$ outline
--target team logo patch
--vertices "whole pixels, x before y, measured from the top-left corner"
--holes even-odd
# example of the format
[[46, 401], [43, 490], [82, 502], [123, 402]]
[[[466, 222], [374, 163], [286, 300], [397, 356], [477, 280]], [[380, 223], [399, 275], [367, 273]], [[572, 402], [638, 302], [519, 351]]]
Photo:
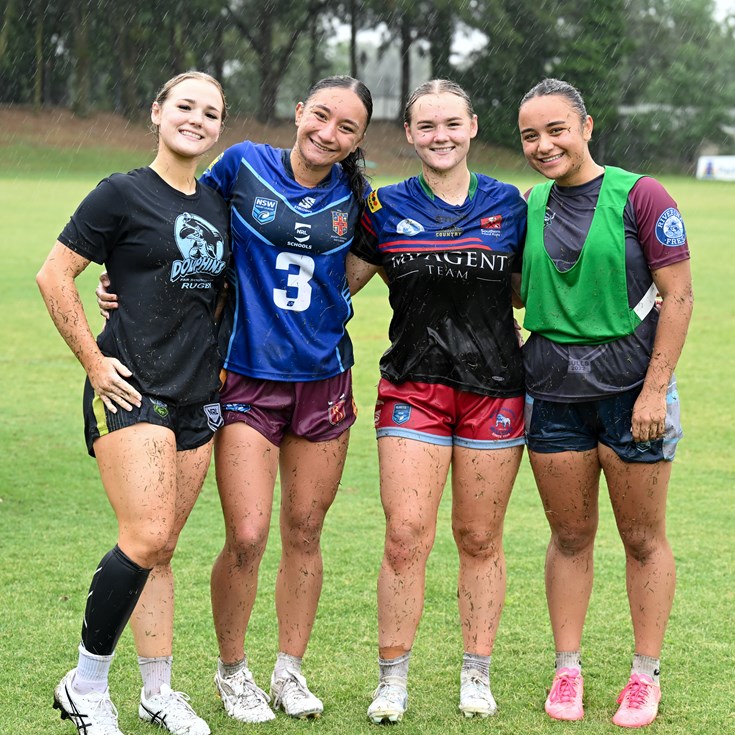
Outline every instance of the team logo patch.
[[408, 404], [400, 403], [394, 406], [393, 410], [392, 419], [395, 424], [400, 425], [405, 424], [410, 419], [412, 407]]
[[662, 213], [657, 222], [655, 230], [658, 241], [667, 247], [677, 247], [685, 244], [686, 240], [686, 233], [681, 215], [677, 209], [673, 208], [669, 208]]
[[375, 212], [382, 208], [382, 205], [379, 200], [378, 195], [378, 189], [372, 191], [369, 195], [367, 199], [367, 203], [369, 208], [371, 212]]
[[224, 410], [228, 412], [240, 413], [243, 414], [248, 412], [252, 409], [250, 404], [233, 403], [225, 403], [224, 406]]
[[408, 236], [413, 236], [424, 231], [424, 227], [419, 223], [414, 220], [409, 218], [405, 218], [399, 222], [396, 228], [397, 233]]
[[337, 401], [329, 402], [328, 413], [328, 417], [330, 425], [337, 425], [343, 421], [346, 417], [346, 400], [343, 394]]
[[505, 405], [502, 408], [490, 417], [490, 434], [501, 438], [506, 437], [512, 433], [516, 418], [516, 413]]
[[266, 224], [274, 221], [277, 209], [277, 200], [270, 199], [263, 197], [256, 197], [253, 207], [252, 214], [253, 218], [260, 224]]
[[169, 409], [167, 404], [157, 399], [150, 398], [151, 404], [152, 402], [154, 412], [162, 418], [167, 418], [169, 415]]
[[174, 223], [174, 238], [183, 259], [172, 260], [170, 282], [181, 281], [181, 288], [210, 288], [212, 278], [220, 274], [226, 265], [223, 259], [224, 253], [224, 238], [216, 228], [205, 219], [195, 214], [184, 212], [177, 217]]
[[310, 238], [311, 224], [306, 223], [296, 222], [295, 225], [295, 233], [294, 238], [297, 242], [302, 243], [306, 243]]
[[348, 225], [348, 218], [346, 212], [336, 211], [332, 211], [332, 227], [334, 232], [341, 237], [346, 233]]
[[214, 403], [210, 404], [206, 404], [202, 407], [207, 418], [208, 427], [213, 431], [217, 431], [225, 423], [222, 416], [220, 403]]
[[502, 227], [502, 223], [503, 219], [502, 215], [494, 215], [481, 218], [480, 222], [481, 234], [486, 235], [498, 235]]

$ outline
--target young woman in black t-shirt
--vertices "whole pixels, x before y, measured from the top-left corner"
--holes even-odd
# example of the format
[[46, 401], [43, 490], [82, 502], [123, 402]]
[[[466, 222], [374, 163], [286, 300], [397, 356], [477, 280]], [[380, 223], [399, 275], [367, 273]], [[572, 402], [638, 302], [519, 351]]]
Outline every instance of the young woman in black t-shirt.
[[[54, 706], [85, 735], [121, 735], [106, 680], [116, 644], [134, 609], [132, 624], [144, 682], [139, 710], [141, 719], [161, 724], [174, 733], [209, 735], [210, 729], [188, 704], [186, 696], [170, 689], [173, 612], [173, 581], [170, 562], [179, 535], [199, 493], [209, 465], [213, 432], [220, 424], [214, 312], [229, 252], [227, 210], [221, 197], [195, 180], [197, 162], [218, 140], [227, 108], [220, 84], [208, 75], [191, 71], [167, 81], [153, 103], [150, 116], [158, 136], [157, 156], [149, 167], [109, 177], [85, 198], [59, 237], [36, 279], [55, 325], [88, 374], [84, 398], [86, 439], [89, 451], [97, 459], [102, 482], [118, 521], [118, 543], [105, 555], [95, 571], [86, 604], [78, 664], [56, 687]], [[123, 302], [96, 341], [87, 321], [75, 283], [76, 278], [92, 262], [105, 263]]]

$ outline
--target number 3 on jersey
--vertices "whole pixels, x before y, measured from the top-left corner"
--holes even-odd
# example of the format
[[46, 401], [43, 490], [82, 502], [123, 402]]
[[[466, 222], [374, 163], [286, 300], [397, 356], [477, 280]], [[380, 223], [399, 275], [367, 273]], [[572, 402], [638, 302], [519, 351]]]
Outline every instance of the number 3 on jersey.
[[309, 282], [313, 277], [315, 265], [314, 261], [310, 256], [288, 252], [280, 252], [276, 260], [276, 268], [287, 272], [286, 289], [273, 289], [273, 296], [275, 305], [280, 308], [295, 311], [305, 311], [310, 305], [312, 292], [312, 288]]

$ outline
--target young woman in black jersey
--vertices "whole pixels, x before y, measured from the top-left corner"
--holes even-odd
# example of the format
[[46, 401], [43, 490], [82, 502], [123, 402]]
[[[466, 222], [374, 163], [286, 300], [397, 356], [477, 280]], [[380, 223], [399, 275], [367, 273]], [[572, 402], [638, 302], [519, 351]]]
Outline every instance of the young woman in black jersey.
[[407, 685], [409, 658], [423, 608], [426, 563], [434, 541], [439, 504], [451, 467], [452, 473], [452, 525], [459, 556], [458, 600], [464, 647], [458, 707], [468, 717], [493, 715], [497, 707], [490, 690], [490, 657], [505, 598], [505, 566], [501, 539], [505, 512], [523, 451], [523, 382], [521, 358], [512, 315], [511, 278], [519, 272], [526, 206], [516, 188], [470, 171], [466, 160], [478, 123], [467, 94], [453, 82], [436, 79], [415, 89], [405, 109], [405, 131], [421, 162], [421, 174], [402, 183], [377, 189], [368, 198], [364, 218], [365, 242], [352, 248], [347, 268], [357, 287], [381, 269], [389, 286], [393, 317], [390, 328], [391, 346], [382, 358], [376, 415], [382, 503], [386, 518], [385, 550], [378, 582], [378, 625], [380, 680], [367, 714], [373, 722], [400, 721], [408, 705]]
[[[226, 540], [212, 570], [212, 606], [220, 653], [215, 682], [228, 715], [248, 724], [273, 720], [271, 705], [294, 717], [319, 716], [324, 703], [310, 691], [301, 667], [315, 619], [322, 583], [321, 531], [327, 511], [335, 499], [345, 461], [350, 428], [355, 419], [351, 385], [352, 347], [345, 326], [352, 314], [345, 271], [345, 256], [355, 235], [366, 184], [360, 146], [372, 114], [372, 99], [366, 85], [346, 75], [321, 79], [295, 108], [296, 140], [290, 151], [245, 141], [226, 150], [203, 175], [202, 181], [220, 192], [230, 204], [233, 236], [233, 287], [224, 322], [233, 324], [225, 344], [225, 380], [221, 395], [225, 425], [216, 437], [215, 458], [218, 486], [225, 520]], [[271, 698], [256, 684], [245, 652], [245, 640], [257, 590], [259, 566], [268, 540], [275, 482], [279, 473], [281, 485], [280, 523], [282, 552], [276, 583], [279, 646], [270, 686]], [[103, 309], [116, 305], [115, 295], [98, 292]]]
[[[96, 457], [102, 482], [118, 521], [117, 544], [102, 559], [93, 577], [85, 609], [78, 663], [56, 686], [54, 706], [84, 735], [121, 735], [108, 687], [108, 673], [116, 645], [130, 616], [144, 682], [138, 716], [182, 735], [209, 735], [209, 727], [189, 706], [187, 696], [170, 688], [173, 615], [173, 580], [170, 562], [180, 533], [198, 495], [209, 465], [213, 433], [222, 423], [218, 394], [218, 362], [214, 313], [229, 253], [227, 211], [221, 196], [196, 182], [196, 165], [218, 140], [227, 110], [223, 92], [217, 80], [200, 72], [188, 72], [167, 81], [152, 104], [151, 119], [158, 135], [157, 155], [149, 167], [108, 177], [86, 197], [64, 229], [36, 278], [53, 322], [88, 374], [84, 395], [85, 430], [89, 453]], [[74, 280], [92, 262], [105, 263], [122, 303], [96, 340], [91, 332]]]
[[[598, 521], [599, 481], [603, 473], [626, 556], [627, 589], [636, 649], [629, 681], [621, 692], [613, 722], [622, 727], [644, 727], [656, 718], [660, 696], [659, 656], [675, 590], [675, 562], [666, 534], [667, 491], [675, 449], [681, 434], [678, 397], [673, 372], [683, 347], [693, 304], [688, 244], [682, 218], [673, 199], [655, 179], [596, 163], [588, 149], [594, 124], [577, 89], [562, 80], [546, 79], [524, 96], [519, 109], [519, 129], [524, 152], [531, 167], [550, 180], [531, 189], [521, 295], [526, 304], [525, 325], [532, 333], [524, 347], [528, 399], [526, 428], [530, 460], [551, 532], [546, 561], [546, 592], [556, 651], [556, 675], [544, 708], [553, 719], [578, 720], [584, 716], [581, 662], [581, 638], [593, 583], [593, 550]], [[663, 298], [660, 311], [654, 307], [657, 290]]]

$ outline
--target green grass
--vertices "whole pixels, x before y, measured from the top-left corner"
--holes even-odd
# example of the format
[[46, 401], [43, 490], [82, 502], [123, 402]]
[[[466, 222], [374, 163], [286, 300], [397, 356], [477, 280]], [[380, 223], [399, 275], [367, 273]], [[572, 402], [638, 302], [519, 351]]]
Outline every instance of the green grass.
[[[35, 273], [75, 205], [107, 170], [131, 168], [136, 162], [116, 163], [107, 168], [60, 175], [56, 158], [41, 175], [20, 177], [3, 164], [0, 204], [6, 223], [2, 245], [0, 390], [0, 735], [54, 735], [73, 732], [50, 707], [53, 686], [74, 663], [87, 584], [96, 561], [113, 543], [116, 525], [99, 483], [95, 464], [84, 452], [80, 408], [83, 372], [52, 326], [34, 283]], [[735, 261], [731, 254], [735, 222], [735, 185], [667, 178], [666, 183], [683, 209], [693, 254], [696, 304], [689, 340], [678, 371], [687, 438], [681, 443], [670, 489], [669, 532], [678, 564], [678, 591], [663, 654], [664, 698], [659, 719], [648, 731], [663, 735], [720, 734], [735, 731], [733, 668], [734, 632], [733, 474], [731, 455], [735, 438], [729, 402], [735, 361]], [[506, 517], [508, 596], [493, 659], [493, 689], [501, 709], [493, 720], [466, 721], [457, 713], [458, 667], [462, 649], [456, 604], [457, 558], [450, 532], [448, 496], [442, 506], [436, 544], [429, 563], [425, 612], [412, 659], [410, 710], [399, 729], [406, 734], [477, 732], [522, 735], [565, 732], [620, 733], [610, 722], [615, 696], [627, 676], [633, 642], [626, 605], [622, 550], [608, 505], [604, 501], [596, 554], [597, 576], [584, 641], [587, 716], [583, 724], [565, 725], [548, 721], [541, 708], [552, 672], [553, 650], [543, 591], [543, 561], [548, 532], [529, 469], [525, 460]], [[279, 715], [274, 723], [258, 726], [258, 732], [376, 733], [364, 715], [376, 677], [376, 578], [382, 550], [383, 516], [379, 501], [375, 441], [371, 423], [379, 356], [385, 347], [389, 315], [384, 285], [376, 281], [357, 297], [351, 331], [356, 348], [355, 389], [360, 411], [341, 488], [324, 531], [325, 583], [319, 613], [304, 669], [327, 707], [322, 720], [294, 723]], [[210, 617], [208, 574], [223, 539], [223, 526], [212, 473], [184, 533], [176, 556], [177, 594], [174, 685], [188, 692], [214, 732], [226, 735], [252, 730], [225, 717], [211, 684], [217, 650]], [[276, 520], [262, 569], [260, 590], [248, 637], [248, 651], [257, 680], [265, 686], [274, 660], [277, 641], [273, 597], [278, 545]], [[111, 682], [123, 732], [143, 735], [154, 731], [136, 718], [139, 681], [131, 635], [126, 630], [118, 649]], [[90, 304], [97, 268], [92, 268], [78, 280]], [[508, 178], [524, 190], [535, 178], [510, 172]], [[99, 327], [100, 319], [91, 305], [90, 322]]]

